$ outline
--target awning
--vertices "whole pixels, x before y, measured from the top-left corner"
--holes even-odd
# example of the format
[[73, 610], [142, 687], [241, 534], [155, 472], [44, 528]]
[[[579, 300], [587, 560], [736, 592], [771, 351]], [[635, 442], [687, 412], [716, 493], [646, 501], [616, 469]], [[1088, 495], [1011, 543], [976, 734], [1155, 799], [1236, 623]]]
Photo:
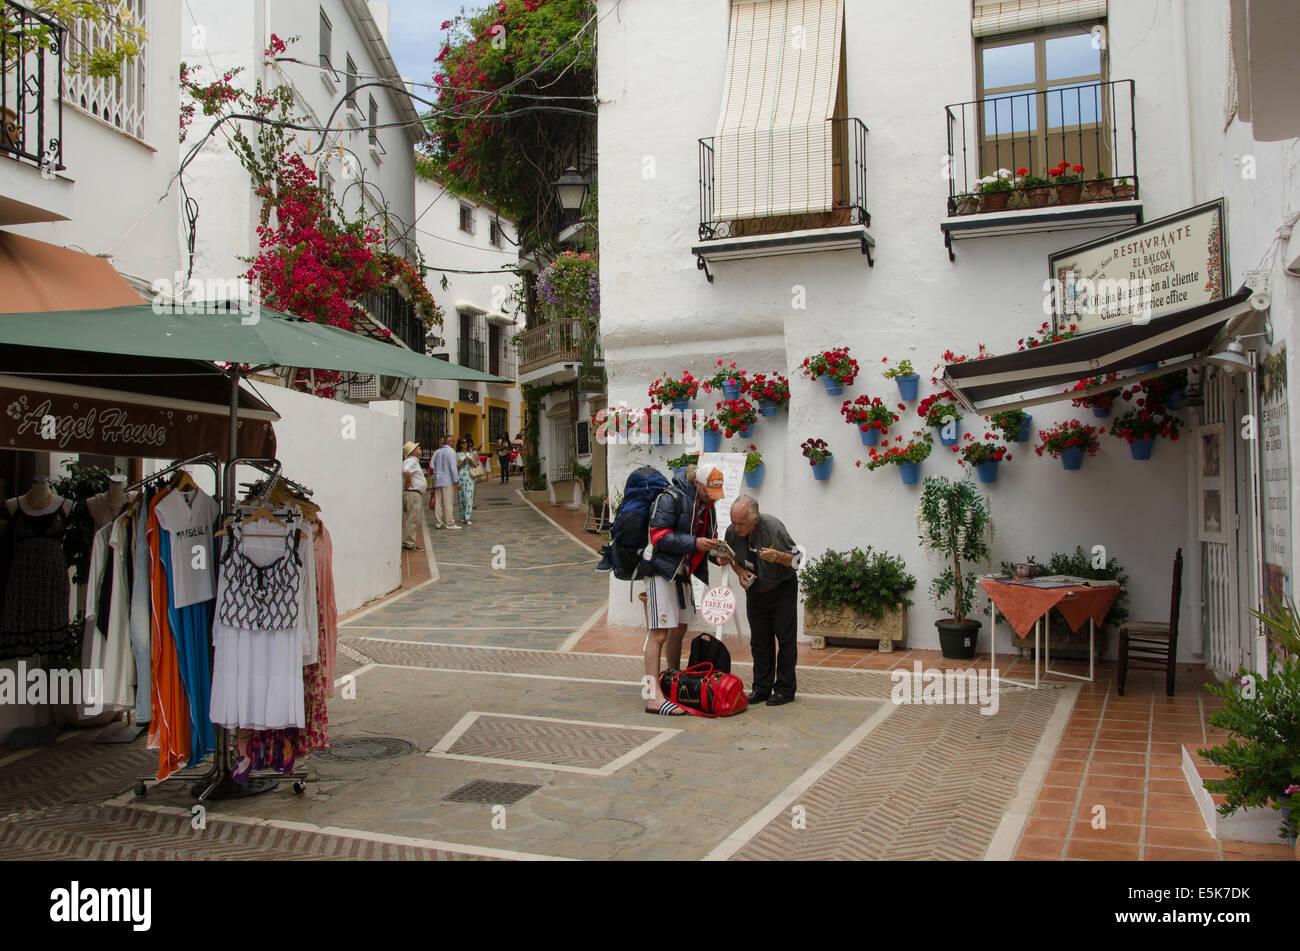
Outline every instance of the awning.
[[[1207, 349], [1228, 321], [1251, 312], [1249, 288], [1243, 288], [1228, 298], [1152, 319], [1143, 325], [1135, 323], [1089, 333], [1056, 343], [985, 359], [946, 365], [942, 380], [967, 410], [985, 415], [1015, 408], [1073, 398], [1080, 394], [1061, 390], [1083, 378], [1132, 369], [1143, 364], [1194, 358]], [[1165, 366], [1159, 372], [1168, 373], [1177, 367]]]
[[[230, 382], [225, 373], [210, 363], [124, 355], [114, 359], [110, 370], [97, 354], [47, 348], [7, 347], [0, 351], [0, 449], [72, 452], [147, 458], [184, 458], [215, 449], [223, 459], [228, 449]], [[274, 458], [276, 441], [271, 423], [279, 419], [277, 412], [253, 394], [242, 388], [239, 394], [238, 454], [245, 457]]]
[[228, 309], [226, 304], [198, 304], [156, 309], [150, 305], [0, 315], [0, 345], [55, 348], [65, 350], [237, 363], [253, 366], [283, 366], [373, 374], [419, 379], [450, 379], [471, 382], [513, 382], [473, 369], [454, 365], [389, 344], [368, 340], [354, 333], [293, 317], [263, 306], [254, 306], [246, 313]]
[[0, 313], [8, 313], [138, 305], [144, 300], [136, 293], [108, 260], [0, 230], [0, 309]]

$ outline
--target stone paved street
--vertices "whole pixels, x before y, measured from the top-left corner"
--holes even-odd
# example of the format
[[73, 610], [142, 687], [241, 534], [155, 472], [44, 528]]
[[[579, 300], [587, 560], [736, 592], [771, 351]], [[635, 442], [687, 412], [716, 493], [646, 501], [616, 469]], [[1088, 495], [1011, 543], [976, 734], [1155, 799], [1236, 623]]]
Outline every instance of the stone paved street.
[[[403, 590], [342, 621], [337, 694], [329, 709], [333, 750], [301, 761], [310, 778], [302, 796], [285, 784], [259, 797], [207, 802], [207, 828], [192, 830], [190, 785], [181, 775], [138, 798], [131, 789], [155, 759], [140, 740], [130, 746], [94, 745], [94, 731], [69, 731], [55, 748], [0, 754], [0, 859], [252, 858], [363, 859], [818, 859], [1112, 857], [1087, 831], [1069, 830], [1071, 815], [1086, 819], [1095, 800], [1113, 807], [1122, 857], [1265, 858], [1286, 858], [1284, 846], [1219, 843], [1189, 827], [1191, 794], [1179, 799], [1168, 766], [1175, 735], [1194, 743], [1216, 739], [1202, 727], [1207, 709], [1192, 670], [1172, 707], [1180, 734], [1162, 734], [1157, 680], [1138, 677], [1118, 710], [1155, 709], [1146, 722], [1148, 753], [1108, 752], [1110, 731], [1086, 732], [1111, 702], [1109, 671], [1095, 685], [1057, 682], [1039, 691], [1004, 686], [997, 716], [982, 716], [976, 706], [891, 704], [889, 666], [980, 667], [904, 649], [891, 656], [858, 650], [801, 651], [800, 699], [787, 707], [759, 705], [731, 719], [661, 718], [642, 713], [640, 631], [609, 629], [603, 622], [607, 578], [591, 570], [597, 557], [572, 512], [555, 512], [563, 528], [508, 487], [482, 484], [473, 526], [458, 532], [426, 530], [427, 553], [410, 553]], [[1117, 757], [1149, 756], [1148, 800], [1107, 780]], [[750, 681], [749, 651], [733, 642], [736, 674]], [[474, 782], [496, 784], [480, 795], [464, 788]]]

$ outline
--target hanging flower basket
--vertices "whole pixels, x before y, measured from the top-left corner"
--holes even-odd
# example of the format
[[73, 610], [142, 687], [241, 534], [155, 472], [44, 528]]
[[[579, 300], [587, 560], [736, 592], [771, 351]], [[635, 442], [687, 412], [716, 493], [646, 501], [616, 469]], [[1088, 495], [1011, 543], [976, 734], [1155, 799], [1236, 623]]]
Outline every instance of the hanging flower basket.
[[722, 436], [718, 421], [712, 416], [705, 416], [700, 424], [701, 432], [702, 451], [711, 453], [720, 451]]
[[921, 462], [910, 463], [906, 462], [901, 462], [897, 464], [899, 470], [901, 479], [903, 484], [909, 485], [918, 483], [920, 478]]
[[[954, 452], [959, 452], [959, 465], [975, 467], [981, 483], [993, 483], [996, 479], [1000, 461], [1010, 461], [1011, 457], [1006, 446], [993, 442], [976, 442], [971, 434], [966, 434], [967, 444], [959, 449], [954, 448]], [[993, 433], [985, 433], [986, 439], [993, 439]]]
[[849, 349], [845, 347], [825, 351], [805, 359], [801, 367], [801, 372], [810, 379], [820, 379], [829, 395], [841, 395], [843, 386], [852, 384], [859, 371], [858, 363], [849, 356]]
[[1072, 418], [1040, 432], [1040, 442], [1034, 451], [1041, 456], [1045, 452], [1055, 457], [1060, 457], [1066, 470], [1074, 470], [1081, 467], [1085, 450], [1090, 455], [1095, 455], [1100, 449], [1098, 437], [1103, 431], [1100, 427], [1086, 426]]
[[809, 438], [802, 443], [801, 452], [808, 460], [813, 470], [814, 478], [820, 481], [826, 481], [830, 476], [833, 460], [832, 454], [824, 440], [816, 438]]
[[976, 469], [980, 483], [990, 484], [996, 481], [998, 470], [999, 460], [991, 460], [977, 464]]
[[[910, 361], [905, 359], [899, 362], [897, 366], [888, 368], [884, 373], [885, 379], [893, 379], [898, 386], [901, 398], [905, 401], [915, 400], [918, 395], [919, 375], [915, 371]], [[885, 356], [881, 361], [887, 363], [889, 358]]]
[[862, 445], [867, 446], [878, 446], [882, 434], [880, 430], [870, 426], [859, 427], [859, 430]]
[[960, 424], [962, 417], [957, 411], [956, 403], [945, 401], [954, 398], [950, 391], [945, 391], [929, 396], [918, 405], [918, 413], [927, 425], [938, 430], [941, 444], [948, 447], [956, 446], [961, 434]]
[[898, 465], [904, 485], [918, 482], [920, 465], [931, 453], [933, 446], [933, 435], [927, 432], [915, 431], [911, 438], [905, 441], [903, 436], [896, 436], [893, 441], [896, 445], [886, 447], [883, 452], [875, 448], [869, 450], [870, 459], [865, 465], [871, 472], [885, 465]]
[[824, 461], [812, 465], [812, 470], [814, 478], [818, 481], [824, 481], [828, 480], [831, 474], [833, 462], [833, 456], [828, 456]]
[[728, 439], [737, 434], [746, 439], [751, 438], [754, 424], [757, 418], [757, 412], [751, 403], [743, 399], [731, 399], [718, 402], [716, 417], [719, 427]]
[[1081, 468], [1084, 450], [1079, 447], [1069, 447], [1061, 451], [1060, 456], [1063, 466], [1067, 470], [1077, 470]]
[[1131, 455], [1134, 460], [1143, 461], [1150, 460], [1152, 453], [1154, 442], [1154, 437], [1146, 437], [1132, 441], [1130, 444]]
[[749, 398], [759, 403], [762, 415], [771, 417], [777, 415], [779, 410], [788, 406], [790, 398], [789, 382], [782, 374], [774, 373], [770, 376], [759, 372], [749, 380], [746, 391]]
[[763, 480], [765, 469], [765, 464], [760, 462], [753, 470], [747, 469], [745, 473], [745, 480], [747, 487], [754, 488], [760, 488]]
[[671, 406], [676, 410], [686, 410], [689, 406], [690, 402], [704, 385], [704, 381], [696, 378], [685, 370], [678, 379], [664, 374], [651, 383], [647, 393], [654, 406]]
[[1022, 410], [1012, 409], [987, 417], [992, 427], [1008, 442], [1028, 442], [1032, 432], [1032, 416]]
[[733, 400], [738, 399], [747, 386], [747, 371], [738, 368], [734, 362], [724, 366], [724, 360], [717, 360], [717, 371], [714, 376], [704, 381], [705, 389], [711, 392], [722, 391], [725, 400]]
[[[841, 413], [847, 423], [858, 428], [863, 446], [877, 446], [882, 435], [888, 435], [889, 427], [899, 420], [899, 415], [886, 406], [879, 397], [872, 397], [864, 394], [851, 401], [847, 400], [842, 404]], [[898, 404], [899, 409], [904, 409], [903, 404]]]

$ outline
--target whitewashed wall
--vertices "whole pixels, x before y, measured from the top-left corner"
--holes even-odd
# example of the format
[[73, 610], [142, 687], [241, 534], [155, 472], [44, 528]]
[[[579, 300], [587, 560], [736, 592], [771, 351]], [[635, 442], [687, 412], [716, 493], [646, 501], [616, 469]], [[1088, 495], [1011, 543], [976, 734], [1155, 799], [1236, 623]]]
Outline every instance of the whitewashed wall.
[[114, 266], [123, 273], [150, 281], [160, 277], [171, 277], [179, 262], [178, 222], [179, 194], [170, 181], [177, 167], [175, 148], [179, 125], [179, 90], [175, 78], [179, 58], [180, 4], [151, 4], [147, 8], [145, 66], [148, 81], [144, 140], [136, 138], [68, 102], [63, 105], [63, 160], [67, 168], [61, 175], [73, 181], [70, 221], [14, 227], [14, 232], [51, 243], [110, 257]]
[[[914, 514], [919, 488], [903, 486], [893, 468], [870, 473], [852, 467], [867, 452], [837, 412], [841, 401], [795, 373], [803, 358], [824, 347], [847, 344], [864, 372], [845, 396], [898, 394], [880, 374], [880, 357], [910, 358], [923, 374], [922, 396], [945, 347], [973, 352], [980, 341], [1003, 353], [1044, 320], [1042, 285], [1047, 253], [1097, 237], [1101, 230], [961, 241], [949, 263], [939, 227], [946, 205], [944, 105], [974, 98], [974, 50], [967, 2], [846, 4], [848, 113], [867, 124], [868, 204], [877, 245], [874, 269], [856, 252], [825, 252], [714, 265], [715, 283], [708, 284], [689, 253], [698, 225], [698, 144], [716, 125], [725, 68], [729, 4], [723, 0], [663, 0], [653, 6], [631, 4], [602, 22], [600, 41], [602, 322], [612, 403], [645, 406], [647, 384], [664, 370], [705, 373], [721, 356], [753, 371], [783, 370], [795, 392], [788, 416], [758, 422], [755, 439], [768, 471], [758, 498], [811, 553], [869, 544], [903, 555], [918, 580], [906, 643], [914, 647], [937, 648], [936, 610], [925, 593], [939, 562], [918, 550]], [[1167, 616], [1169, 569], [1175, 547], [1188, 545], [1188, 442], [1160, 442], [1150, 463], [1133, 462], [1125, 442], [1106, 436], [1103, 451], [1076, 473], [1017, 444], [990, 493], [996, 526], [994, 561], [1102, 545], [1129, 570], [1132, 615], [1155, 618]], [[1159, 3], [1151, 30], [1151, 5], [1113, 4], [1111, 78], [1137, 80], [1139, 169], [1146, 216], [1152, 218], [1184, 208], [1190, 193], [1175, 173], [1185, 120], [1170, 105], [1175, 77], [1166, 3]], [[810, 435], [827, 439], [836, 455], [830, 482], [815, 483], [798, 447]], [[610, 480], [616, 486], [647, 457], [661, 464], [681, 449], [611, 449]], [[615, 586], [610, 601], [613, 622], [642, 624], [640, 607]], [[1092, 421], [1067, 403], [1032, 409], [1036, 426], [1075, 416]], [[922, 473], [961, 476], [950, 452], [937, 447]], [[912, 402], [899, 428], [921, 428]], [[806, 311], [791, 307], [799, 287], [806, 291]], [[654, 157], [654, 178], [642, 177], [646, 156]], [[1008, 630], [999, 625], [999, 650], [1009, 645]], [[915, 38], [925, 37], [923, 66]], [[989, 647], [986, 623], [979, 649]]]

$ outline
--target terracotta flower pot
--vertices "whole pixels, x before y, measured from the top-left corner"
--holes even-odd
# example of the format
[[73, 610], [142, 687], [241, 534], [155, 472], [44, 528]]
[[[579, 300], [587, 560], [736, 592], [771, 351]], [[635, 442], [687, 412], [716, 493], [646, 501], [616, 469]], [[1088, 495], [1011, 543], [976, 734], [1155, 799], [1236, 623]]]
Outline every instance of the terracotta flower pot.
[[997, 211], [1006, 209], [1010, 198], [1011, 193], [1008, 189], [1001, 191], [993, 191], [984, 193], [983, 198], [983, 211]]
[[1057, 198], [1059, 204], [1070, 204], [1079, 202], [1082, 194], [1082, 183], [1073, 183], [1071, 184], [1062, 184], [1057, 186]]
[[1037, 187], [1024, 190], [1024, 197], [1026, 204], [1030, 207], [1041, 207], [1047, 205], [1049, 201], [1051, 193], [1051, 189], [1046, 187]]

